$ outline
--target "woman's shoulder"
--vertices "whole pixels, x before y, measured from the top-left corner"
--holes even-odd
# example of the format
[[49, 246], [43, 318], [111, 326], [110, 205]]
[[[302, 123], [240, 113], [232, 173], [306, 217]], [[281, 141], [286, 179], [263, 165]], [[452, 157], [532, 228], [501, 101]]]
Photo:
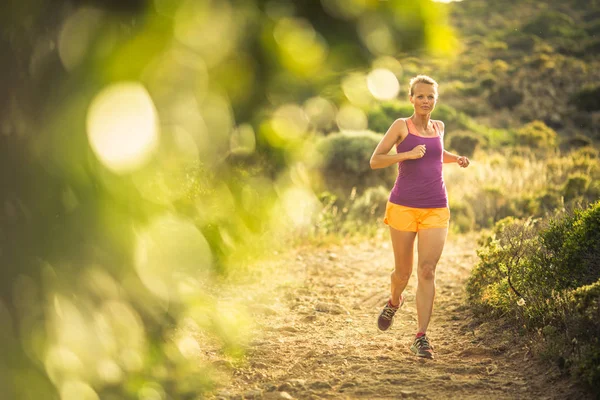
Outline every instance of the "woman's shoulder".
[[392, 123], [392, 127], [393, 127], [398, 130], [403, 131], [408, 131], [408, 128], [407, 123], [409, 118], [398, 118]]
[[445, 126], [443, 122], [444, 121], [438, 120], [432, 120], [432, 123], [438, 128], [441, 133], [442, 134], [443, 134], [445, 130]]

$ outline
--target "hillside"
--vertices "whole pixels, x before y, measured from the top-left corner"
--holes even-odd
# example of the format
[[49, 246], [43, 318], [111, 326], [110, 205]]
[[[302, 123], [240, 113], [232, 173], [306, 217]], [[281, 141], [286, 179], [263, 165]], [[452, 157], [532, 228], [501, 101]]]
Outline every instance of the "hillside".
[[441, 101], [491, 127], [500, 128], [514, 128], [534, 120], [541, 120], [554, 129], [565, 139], [583, 136], [597, 142], [600, 138], [598, 124], [600, 117], [600, 7], [597, 1], [573, 1], [561, 2], [515, 1], [491, 2], [483, 0], [469, 0], [447, 4], [451, 25], [455, 28], [460, 45], [456, 58], [421, 62], [421, 67], [445, 83], [441, 89]]

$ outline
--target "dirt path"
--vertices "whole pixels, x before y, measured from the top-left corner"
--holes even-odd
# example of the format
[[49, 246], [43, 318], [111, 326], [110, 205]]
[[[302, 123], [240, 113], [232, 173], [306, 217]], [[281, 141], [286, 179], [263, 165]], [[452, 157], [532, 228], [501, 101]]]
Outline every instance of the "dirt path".
[[470, 269], [476, 263], [475, 238], [451, 236], [438, 267], [437, 280], [437, 295], [433, 319], [428, 334], [436, 350], [436, 360], [417, 359], [408, 349], [416, 329], [416, 312], [414, 302], [416, 279], [414, 272], [406, 292], [407, 302], [398, 314], [390, 331], [383, 333], [376, 329], [376, 318], [388, 296], [387, 292], [393, 257], [386, 238], [355, 244], [317, 248], [297, 249], [278, 263], [288, 265], [291, 275], [272, 275], [274, 296], [250, 307], [259, 325], [244, 362], [235, 367], [230, 366], [231, 377], [227, 385], [216, 390], [213, 398], [224, 399], [258, 398], [275, 399], [393, 399], [404, 398], [437, 399], [548, 399], [586, 398], [573, 384], [560, 377], [555, 368], [545, 368], [531, 359], [527, 346], [517, 344], [512, 334], [490, 325], [477, 326], [464, 303], [464, 285]]

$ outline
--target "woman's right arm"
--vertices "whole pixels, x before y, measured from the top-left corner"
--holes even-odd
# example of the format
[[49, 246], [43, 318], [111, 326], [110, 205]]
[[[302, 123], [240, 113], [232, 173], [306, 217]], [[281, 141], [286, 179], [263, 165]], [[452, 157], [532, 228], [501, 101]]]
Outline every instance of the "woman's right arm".
[[395, 154], [388, 154], [394, 145], [403, 140], [407, 136], [408, 132], [406, 124], [404, 120], [398, 118], [390, 127], [377, 146], [370, 160], [370, 165], [372, 169], [384, 168], [391, 165], [401, 162], [405, 160], [421, 158], [425, 153], [425, 145], [419, 145], [408, 152], [403, 152]]

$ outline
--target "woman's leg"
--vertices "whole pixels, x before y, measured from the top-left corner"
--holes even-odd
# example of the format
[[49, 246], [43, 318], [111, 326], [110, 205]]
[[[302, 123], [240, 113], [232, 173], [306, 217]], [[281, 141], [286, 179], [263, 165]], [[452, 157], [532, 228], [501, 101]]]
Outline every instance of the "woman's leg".
[[417, 272], [418, 278], [418, 283], [416, 297], [418, 328], [418, 333], [426, 333], [432, 313], [435, 294], [435, 276], [436, 266], [441, 256], [446, 239], [448, 228], [431, 228], [418, 231], [418, 268]]
[[391, 275], [391, 302], [393, 306], [398, 306], [400, 302], [400, 297], [406, 286], [412, 273], [413, 263], [414, 242], [416, 236], [416, 232], [400, 231], [390, 227], [390, 231], [395, 261], [395, 268]]

